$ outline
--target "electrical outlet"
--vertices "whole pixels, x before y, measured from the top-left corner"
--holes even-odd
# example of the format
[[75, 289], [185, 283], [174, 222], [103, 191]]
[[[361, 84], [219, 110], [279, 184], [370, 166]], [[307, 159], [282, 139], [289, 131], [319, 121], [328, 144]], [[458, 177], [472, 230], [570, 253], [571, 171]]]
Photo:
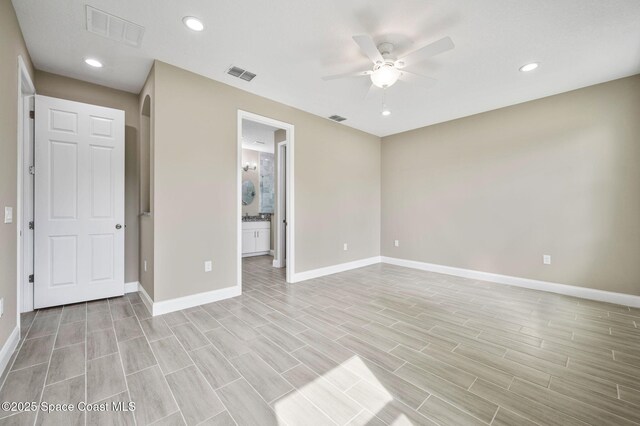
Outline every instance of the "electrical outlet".
[[211, 272], [212, 270], [212, 261], [205, 261], [204, 264], [204, 268], [205, 272]]
[[12, 223], [13, 221], [13, 211], [12, 207], [9, 207], [5, 206], [4, 215], [4, 223], [7, 224]]
[[144, 272], [147, 272], [147, 262], [148, 261], [144, 260]]
[[548, 265], [552, 264], [551, 263], [551, 256], [549, 255], [543, 255], [543, 264]]
[[395, 247], [399, 247], [399, 240], [394, 240], [394, 245]]
[[347, 251], [348, 249], [348, 244], [346, 243], [344, 243], [343, 248], [344, 251]]

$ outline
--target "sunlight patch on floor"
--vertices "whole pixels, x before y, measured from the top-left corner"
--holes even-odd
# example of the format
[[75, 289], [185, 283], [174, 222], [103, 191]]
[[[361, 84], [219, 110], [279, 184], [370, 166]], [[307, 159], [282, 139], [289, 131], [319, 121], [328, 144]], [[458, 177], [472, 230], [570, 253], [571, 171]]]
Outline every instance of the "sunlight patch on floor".
[[[376, 413], [384, 409], [393, 399], [392, 395], [388, 392], [359, 356], [353, 356], [334, 368], [326, 372], [321, 376], [314, 373], [306, 383], [283, 397], [273, 405], [279, 421], [289, 425], [326, 425], [345, 424], [357, 417], [358, 424], [365, 424], [374, 418]], [[361, 379], [346, 394], [332, 384], [336, 377], [342, 375], [346, 370], [357, 375]], [[399, 416], [393, 424], [412, 424], [403, 416]], [[298, 367], [308, 371], [303, 365]], [[366, 406], [368, 410], [363, 410], [361, 406]]]

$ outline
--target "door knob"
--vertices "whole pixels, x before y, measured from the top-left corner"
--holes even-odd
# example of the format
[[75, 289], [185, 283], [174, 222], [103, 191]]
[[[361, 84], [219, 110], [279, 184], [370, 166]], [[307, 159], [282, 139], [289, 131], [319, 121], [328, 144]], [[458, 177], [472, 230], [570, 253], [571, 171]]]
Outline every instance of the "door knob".
[[119, 230], [120, 228], [121, 230], [122, 226], [121, 224], [117, 224], [116, 223], [115, 228]]

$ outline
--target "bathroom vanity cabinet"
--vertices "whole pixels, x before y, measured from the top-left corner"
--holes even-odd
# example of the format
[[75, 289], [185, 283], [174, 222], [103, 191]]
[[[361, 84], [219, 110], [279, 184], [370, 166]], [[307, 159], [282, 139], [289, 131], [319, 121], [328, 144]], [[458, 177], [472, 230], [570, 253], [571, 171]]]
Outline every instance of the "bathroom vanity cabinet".
[[247, 221], [242, 223], [242, 256], [245, 257], [269, 254], [270, 248], [270, 221]]

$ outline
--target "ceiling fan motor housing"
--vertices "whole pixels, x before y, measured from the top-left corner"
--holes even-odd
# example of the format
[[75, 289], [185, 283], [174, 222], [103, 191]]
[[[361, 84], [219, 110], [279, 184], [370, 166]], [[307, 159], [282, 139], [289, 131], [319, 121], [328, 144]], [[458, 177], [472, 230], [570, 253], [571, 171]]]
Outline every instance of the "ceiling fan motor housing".
[[392, 54], [394, 50], [395, 46], [391, 43], [386, 42], [379, 44], [377, 47], [379, 51], [385, 60], [385, 61], [390, 62], [388, 61], [394, 62], [396, 58]]

